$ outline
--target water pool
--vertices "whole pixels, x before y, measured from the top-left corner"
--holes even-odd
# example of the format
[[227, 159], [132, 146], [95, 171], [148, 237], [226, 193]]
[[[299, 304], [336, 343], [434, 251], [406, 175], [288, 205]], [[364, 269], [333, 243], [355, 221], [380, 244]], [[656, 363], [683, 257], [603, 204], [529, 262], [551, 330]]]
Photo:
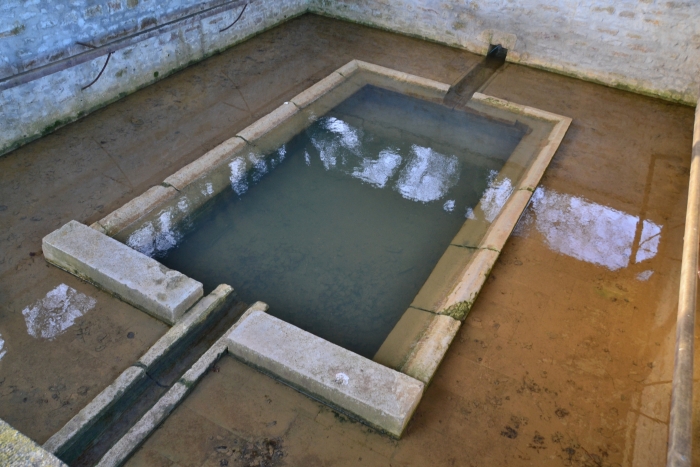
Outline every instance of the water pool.
[[132, 233], [127, 244], [157, 257], [165, 265], [204, 283], [206, 293], [222, 283], [231, 284], [244, 302], [266, 301], [272, 315], [370, 359], [410, 304], [451, 241], [521, 139], [524, 130], [519, 127], [369, 85], [364, 87], [277, 149], [259, 159], [251, 169], [171, 231], [169, 241], [152, 242], [149, 228]]

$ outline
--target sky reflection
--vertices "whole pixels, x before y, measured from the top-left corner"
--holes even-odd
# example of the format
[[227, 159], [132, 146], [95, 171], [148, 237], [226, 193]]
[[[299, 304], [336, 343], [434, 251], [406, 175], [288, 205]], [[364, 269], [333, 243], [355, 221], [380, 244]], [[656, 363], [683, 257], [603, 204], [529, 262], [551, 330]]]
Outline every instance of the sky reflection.
[[411, 149], [411, 157], [406, 165], [402, 170], [396, 185], [396, 189], [405, 198], [413, 201], [428, 202], [438, 200], [444, 196], [450, 188], [456, 185], [459, 179], [459, 161], [454, 155], [448, 156], [439, 153], [430, 148], [413, 145]]
[[47, 295], [22, 311], [27, 327], [28, 333], [35, 338], [52, 339], [61, 334], [74, 324], [75, 320], [82, 316], [93, 308], [96, 303], [95, 299], [79, 292], [65, 284], [61, 284], [47, 293]]
[[[325, 169], [329, 171], [336, 170], [347, 173], [353, 177], [379, 188], [383, 188], [389, 184], [397, 191], [406, 199], [418, 202], [427, 202], [436, 201], [444, 197], [450, 189], [456, 185], [459, 179], [460, 163], [456, 156], [441, 154], [428, 147], [413, 144], [407, 154], [401, 154], [398, 148], [389, 147], [383, 148], [376, 152], [363, 143], [364, 131], [336, 117], [325, 117], [319, 120], [318, 128], [326, 131], [310, 130], [311, 140]], [[312, 163], [307, 152], [306, 157], [307, 165]]]
[[[653, 258], [657, 253], [662, 227], [648, 220], [640, 221], [639, 217], [599, 204], [591, 202], [583, 198], [546, 189], [540, 187], [534, 193], [532, 199], [532, 210], [533, 214], [522, 220], [527, 224], [534, 222], [535, 228], [543, 234], [549, 247], [556, 251], [583, 261], [603, 266], [614, 271], [629, 266], [631, 261], [637, 263]], [[642, 228], [639, 240], [635, 240], [638, 228]], [[637, 254], [632, 259], [634, 250]]]

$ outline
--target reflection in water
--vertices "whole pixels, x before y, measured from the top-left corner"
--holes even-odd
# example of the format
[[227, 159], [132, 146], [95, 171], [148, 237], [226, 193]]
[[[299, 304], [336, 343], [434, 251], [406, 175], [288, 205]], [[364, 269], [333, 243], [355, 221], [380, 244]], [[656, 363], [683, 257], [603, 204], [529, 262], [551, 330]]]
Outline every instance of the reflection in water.
[[428, 202], [437, 200], [443, 197], [449, 189], [457, 184], [459, 177], [459, 162], [455, 156], [446, 156], [436, 152], [430, 148], [413, 145], [411, 151], [413, 156], [402, 170], [396, 188], [404, 198], [415, 201]]
[[[505, 204], [513, 190], [512, 181], [508, 178], [498, 181], [494, 181], [498, 173], [491, 170], [489, 178], [489, 187], [484, 193], [481, 203], [481, 207], [488, 222], [492, 222], [500, 212], [502, 208]], [[466, 218], [473, 218], [473, 212], [468, 212]]]
[[[394, 184], [395, 188], [405, 199], [424, 203], [438, 200], [444, 197], [450, 189], [456, 185], [459, 179], [460, 163], [456, 156], [441, 154], [428, 147], [423, 147], [415, 144], [411, 145], [409, 153], [402, 156], [399, 149], [394, 147], [386, 147], [374, 153], [363, 141], [364, 135], [363, 131], [340, 119], [333, 117], [324, 117], [307, 131], [323, 165], [326, 170], [336, 170], [347, 173], [353, 177], [379, 188], [384, 188], [398, 171], [398, 179]], [[307, 166], [312, 162], [308, 151], [305, 155]], [[452, 211], [446, 207], [446, 211]]]
[[642, 272], [638, 274], [637, 274], [636, 278], [640, 281], [646, 281], [653, 275], [653, 271], [651, 270], [646, 270]]
[[0, 360], [4, 357], [7, 351], [4, 348], [4, 346], [5, 342], [0, 335]]
[[[166, 252], [176, 246], [182, 235], [173, 225], [172, 214], [169, 210], [163, 210], [157, 219], [151, 222], [147, 222], [140, 228], [132, 233], [125, 243], [130, 247], [148, 256], [157, 256]], [[184, 211], [185, 206], [178, 204], [178, 207]]]
[[246, 176], [247, 169], [245, 160], [241, 158], [235, 158], [229, 165], [231, 172], [230, 179], [233, 190], [240, 196], [247, 191], [248, 187]]
[[82, 316], [94, 307], [96, 303], [95, 299], [87, 296], [64, 284], [61, 284], [54, 289], [48, 292], [45, 297], [22, 311], [26, 322], [28, 333], [35, 338], [52, 339], [61, 334], [72, 325], [76, 319]]
[[392, 149], [386, 149], [381, 151], [377, 160], [373, 160], [369, 158], [363, 158], [362, 162], [362, 166], [354, 169], [352, 176], [380, 188], [384, 188], [387, 182], [394, 174], [402, 160], [401, 156]]
[[[532, 198], [532, 209], [535, 227], [544, 235], [549, 247], [556, 251], [581, 260], [606, 267], [612, 270], [623, 268], [629, 265], [635, 245], [635, 236], [641, 220], [636, 216], [574, 196], [538, 187]], [[648, 220], [644, 220], [641, 224], [642, 229], [634, 262], [638, 263], [654, 257], [657, 253], [662, 227]], [[530, 214], [524, 223], [534, 222]]]
[[639, 247], [635, 259], [636, 264], [655, 256], [657, 252], [660, 239], [661, 227], [647, 220], [644, 220]]

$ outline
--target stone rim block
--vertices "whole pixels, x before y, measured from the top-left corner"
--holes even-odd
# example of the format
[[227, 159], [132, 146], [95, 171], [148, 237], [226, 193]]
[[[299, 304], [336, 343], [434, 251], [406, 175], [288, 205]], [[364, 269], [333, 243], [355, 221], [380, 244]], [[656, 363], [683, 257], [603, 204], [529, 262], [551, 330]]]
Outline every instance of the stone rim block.
[[360, 356], [276, 318], [260, 310], [252, 309], [245, 313], [228, 335], [226, 340], [229, 353], [246, 363], [281, 380], [304, 393], [395, 437], [400, 437], [422, 397], [425, 385], [416, 379]]
[[203, 296], [203, 288], [202, 284], [178, 272], [167, 268], [158, 262], [99, 232], [75, 221], [71, 221], [42, 240], [43, 251], [47, 261], [79, 277], [83, 278], [140, 309], [169, 324], [175, 324], [190, 307]]

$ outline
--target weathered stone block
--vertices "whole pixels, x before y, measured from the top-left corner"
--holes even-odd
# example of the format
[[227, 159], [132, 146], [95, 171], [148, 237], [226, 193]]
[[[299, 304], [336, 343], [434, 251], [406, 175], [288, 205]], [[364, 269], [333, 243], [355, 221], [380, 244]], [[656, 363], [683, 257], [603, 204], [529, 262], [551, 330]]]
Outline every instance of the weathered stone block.
[[75, 221], [72, 221], [43, 238], [42, 247], [46, 260], [59, 267], [87, 280], [112, 293], [129, 303], [169, 324], [174, 324], [203, 294], [202, 284], [178, 272], [167, 268], [156, 261], [97, 231]]
[[31, 440], [2, 420], [0, 420], [0, 465], [9, 466], [62, 467], [66, 467], [66, 465], [53, 455], [37, 445]]
[[142, 194], [106, 216], [97, 223], [102, 226], [107, 235], [113, 236], [149, 212], [157, 206], [177, 195], [177, 190], [170, 187], [164, 187], [159, 185], [151, 188]]
[[285, 103], [265, 116], [261, 118], [237, 134], [241, 138], [250, 143], [254, 143], [258, 139], [278, 126], [298, 112], [298, 108], [293, 103]]
[[170, 185], [178, 190], [182, 190], [193, 181], [200, 177], [244, 149], [246, 145], [245, 141], [238, 137], [234, 137], [225, 141], [196, 160], [184, 167], [174, 174], [165, 179], [164, 183]]
[[69, 447], [72, 442], [80, 435], [92, 427], [97, 420], [119, 400], [127, 392], [147, 375], [142, 368], [131, 366], [122, 372], [115, 381], [98, 394], [90, 403], [81, 410], [43, 445], [43, 448], [52, 453], [60, 455], [63, 450]]
[[274, 376], [295, 387], [301, 391], [396, 437], [400, 437], [419, 402], [424, 390], [424, 383], [353, 353], [258, 310], [248, 310], [227, 336], [228, 351], [241, 360]]
[[461, 325], [461, 321], [456, 320], [448, 316], [442, 315], [436, 315], [428, 328], [417, 343], [401, 370], [404, 373], [428, 384], [431, 380]]

